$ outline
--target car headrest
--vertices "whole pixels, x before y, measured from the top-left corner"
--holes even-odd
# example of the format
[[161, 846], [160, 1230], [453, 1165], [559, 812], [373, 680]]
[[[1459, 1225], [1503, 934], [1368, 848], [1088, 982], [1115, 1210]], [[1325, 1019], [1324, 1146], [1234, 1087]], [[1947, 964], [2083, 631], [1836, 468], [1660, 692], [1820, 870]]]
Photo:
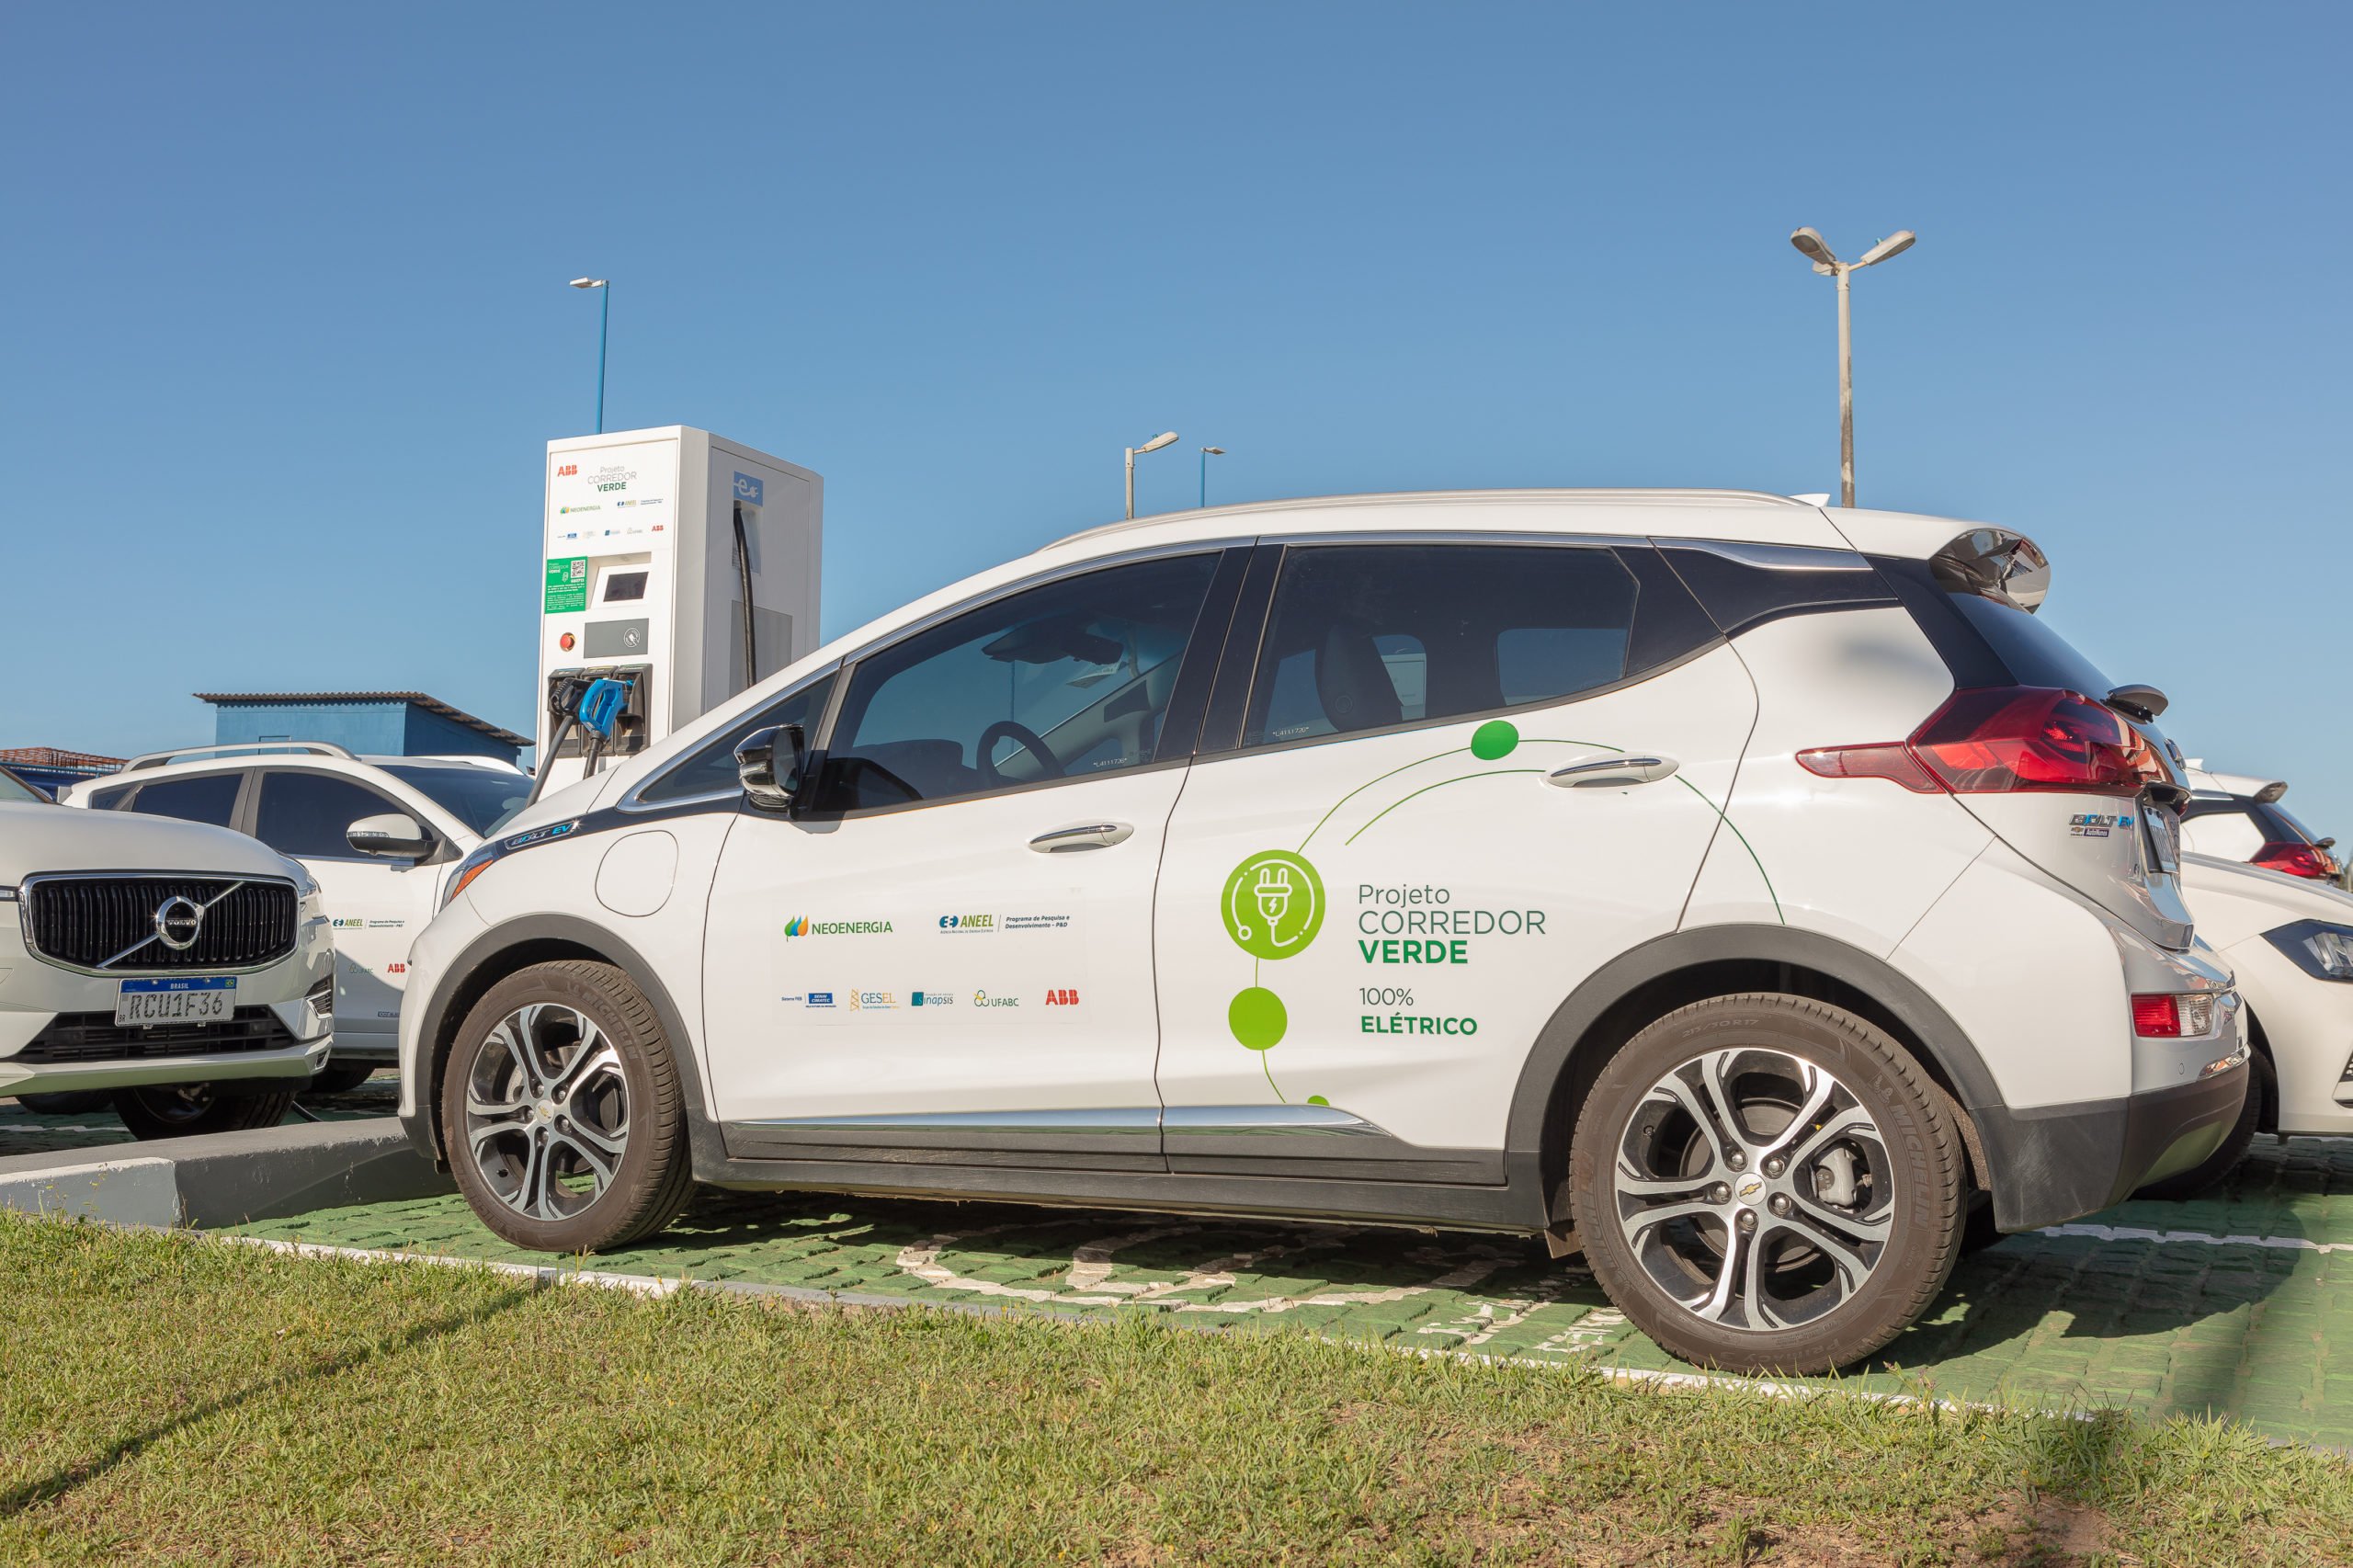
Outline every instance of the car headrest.
[[1335, 730], [1342, 733], [1395, 724], [1403, 720], [1402, 706], [1393, 682], [1369, 631], [1348, 621], [1335, 621], [1315, 653], [1314, 674], [1318, 698]]

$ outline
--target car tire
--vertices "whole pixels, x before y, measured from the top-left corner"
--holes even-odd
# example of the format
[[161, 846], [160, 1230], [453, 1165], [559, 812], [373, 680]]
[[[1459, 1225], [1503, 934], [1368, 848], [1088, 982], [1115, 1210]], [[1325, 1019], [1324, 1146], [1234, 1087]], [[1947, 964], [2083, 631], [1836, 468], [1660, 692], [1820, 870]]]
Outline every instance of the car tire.
[[1927, 1308], [1944, 1285], [1959, 1253], [1969, 1195], [1964, 1148], [1927, 1072], [1888, 1034], [1847, 1010], [1795, 995], [1759, 994], [1711, 998], [1668, 1014], [1634, 1035], [1604, 1066], [1582, 1107], [1570, 1150], [1571, 1204], [1589, 1267], [1620, 1311], [1670, 1354], [1699, 1366], [1748, 1373], [1813, 1374], [1848, 1365], [1881, 1348]]
[[228, 1094], [210, 1083], [131, 1088], [118, 1092], [112, 1100], [116, 1113], [136, 1139], [155, 1140], [269, 1128], [282, 1121], [294, 1102], [296, 1091], [291, 1088]]
[[685, 1104], [669, 1040], [652, 1005], [622, 971], [599, 961], [563, 960], [527, 968], [491, 987], [461, 1023], [438, 1088], [442, 1135], [460, 1189], [487, 1228], [519, 1248], [556, 1253], [604, 1252], [621, 1247], [662, 1230], [685, 1208], [693, 1186]]
[[2200, 1165], [2143, 1186], [2131, 1195], [2137, 1199], [2178, 1200], [2195, 1198], [2221, 1182], [2245, 1159], [2257, 1132], [2267, 1096], [2276, 1092], [2276, 1071], [2260, 1051], [2250, 1051], [2247, 1091], [2238, 1118], [2213, 1153]]
[[301, 1092], [305, 1096], [329, 1096], [347, 1093], [367, 1082], [376, 1073], [378, 1064], [370, 1062], [337, 1062], [331, 1061], [315, 1074]]

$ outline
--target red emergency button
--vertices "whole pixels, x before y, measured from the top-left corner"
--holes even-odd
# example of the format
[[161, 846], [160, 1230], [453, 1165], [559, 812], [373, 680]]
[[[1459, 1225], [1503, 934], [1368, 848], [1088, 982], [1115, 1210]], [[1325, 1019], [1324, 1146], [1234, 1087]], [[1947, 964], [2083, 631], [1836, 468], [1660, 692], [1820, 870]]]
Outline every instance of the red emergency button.
[[561, 650], [568, 653], [574, 648], [576, 640], [574, 634], [569, 631], [560, 634], [559, 646]]

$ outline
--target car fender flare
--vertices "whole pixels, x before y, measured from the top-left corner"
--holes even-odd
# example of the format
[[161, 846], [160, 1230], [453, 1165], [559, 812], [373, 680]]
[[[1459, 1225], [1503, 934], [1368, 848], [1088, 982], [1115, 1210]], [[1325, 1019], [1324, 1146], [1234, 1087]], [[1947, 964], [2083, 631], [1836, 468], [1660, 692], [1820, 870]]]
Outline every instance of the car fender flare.
[[1579, 1047], [1608, 1011], [1646, 985], [1684, 970], [1727, 961], [1783, 963], [1821, 972], [1871, 997], [1926, 1047], [1964, 1109], [1973, 1112], [2005, 1104], [1975, 1046], [1947, 1012], [1915, 983], [1881, 959], [1830, 937], [1779, 926], [1722, 924], [1670, 933], [1621, 954], [1586, 979], [1552, 1015], [1524, 1063], [1511, 1103], [1506, 1131], [1506, 1163], [1512, 1187], [1551, 1200], [1541, 1163], [1546, 1126], [1556, 1087], [1577, 1062]]
[[[584, 949], [625, 972], [654, 1010], [672, 1046], [673, 1064], [679, 1077], [693, 1162], [698, 1171], [712, 1168], [725, 1158], [709, 1108], [698, 1037], [687, 1027], [685, 1016], [658, 978], [658, 971], [612, 928], [567, 914], [539, 914], [517, 917], [484, 930], [471, 941], [434, 984], [420, 1026], [420, 1067], [436, 1066], [444, 1032], [463, 1020], [447, 1017], [451, 1001], [483, 965], [518, 947], [551, 941]], [[415, 1123], [409, 1128], [412, 1142], [438, 1163], [446, 1166], [447, 1155], [438, 1124], [438, 1073], [434, 1083], [417, 1085]]]

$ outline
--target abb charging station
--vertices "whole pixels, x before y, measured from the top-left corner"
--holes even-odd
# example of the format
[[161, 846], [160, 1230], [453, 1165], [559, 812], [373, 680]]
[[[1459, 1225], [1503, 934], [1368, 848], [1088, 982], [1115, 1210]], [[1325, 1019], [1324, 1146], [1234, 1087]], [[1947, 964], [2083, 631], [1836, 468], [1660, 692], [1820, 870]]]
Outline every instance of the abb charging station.
[[628, 682], [628, 699], [601, 753], [608, 760], [633, 754], [813, 649], [817, 642], [823, 480], [814, 472], [699, 429], [675, 426], [552, 440], [548, 443], [541, 631], [539, 659], [538, 766], [551, 790], [582, 777], [585, 736], [576, 726], [551, 749], [560, 693], [603, 676]]

